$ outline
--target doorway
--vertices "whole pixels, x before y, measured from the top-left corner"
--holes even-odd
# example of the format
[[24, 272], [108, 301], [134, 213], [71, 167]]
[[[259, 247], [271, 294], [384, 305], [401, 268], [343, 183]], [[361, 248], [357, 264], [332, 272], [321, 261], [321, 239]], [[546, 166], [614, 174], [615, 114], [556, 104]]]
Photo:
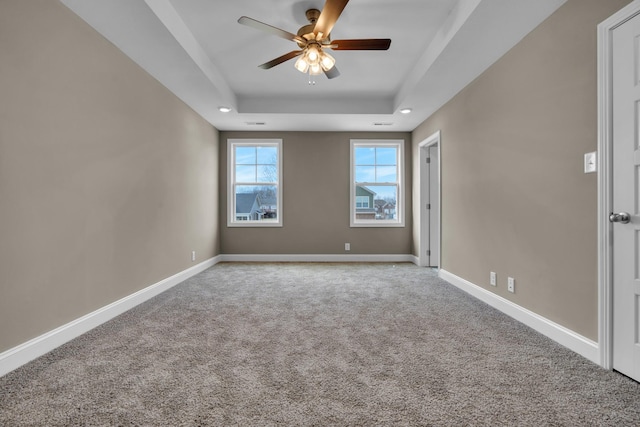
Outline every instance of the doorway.
[[420, 162], [420, 223], [419, 254], [420, 266], [436, 268], [440, 267], [441, 239], [441, 168], [440, 155], [441, 145], [440, 130], [427, 138], [419, 144]]
[[600, 365], [608, 369], [614, 369], [640, 382], [640, 291], [640, 182], [638, 178], [640, 174], [640, 119], [637, 108], [640, 103], [640, 54], [637, 42], [640, 37], [640, 0], [636, 0], [598, 26], [598, 89], [599, 93], [598, 196], [599, 328]]

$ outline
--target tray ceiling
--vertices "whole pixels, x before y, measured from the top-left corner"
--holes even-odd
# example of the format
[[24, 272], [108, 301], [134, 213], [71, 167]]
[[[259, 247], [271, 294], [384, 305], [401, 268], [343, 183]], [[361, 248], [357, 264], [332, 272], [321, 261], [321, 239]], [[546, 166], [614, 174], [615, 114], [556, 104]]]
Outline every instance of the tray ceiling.
[[[237, 0], [231, 1], [189, 0], [63, 0], [61, 1], [219, 130], [394, 131], [411, 131], [518, 42], [567, 0], [351, 0], [332, 31], [332, 39], [371, 38], [391, 38], [392, 42], [389, 51], [328, 51], [334, 56], [341, 75], [331, 81], [323, 75], [313, 77], [315, 84], [309, 84], [309, 77], [294, 69], [292, 59], [269, 70], [259, 69], [258, 65], [298, 48], [294, 43], [236, 23], [244, 15], [293, 33], [306, 24], [305, 11], [311, 8], [323, 9], [324, 0]], [[404, 115], [398, 111], [405, 107], [413, 108], [412, 114]], [[223, 114], [217, 109], [227, 105], [233, 111]]]

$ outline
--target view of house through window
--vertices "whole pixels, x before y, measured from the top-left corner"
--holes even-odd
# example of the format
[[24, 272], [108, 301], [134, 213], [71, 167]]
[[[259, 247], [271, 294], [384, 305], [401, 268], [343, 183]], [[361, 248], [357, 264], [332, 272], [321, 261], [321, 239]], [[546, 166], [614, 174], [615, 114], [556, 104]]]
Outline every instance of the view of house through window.
[[228, 144], [229, 164], [229, 205], [230, 209], [228, 221], [228, 225], [249, 226], [281, 226], [281, 140], [229, 140]]
[[403, 222], [400, 215], [402, 211], [401, 188], [401, 178], [403, 173], [402, 150], [403, 141], [397, 140], [388, 141], [368, 140], [351, 140], [351, 226], [402, 226]]

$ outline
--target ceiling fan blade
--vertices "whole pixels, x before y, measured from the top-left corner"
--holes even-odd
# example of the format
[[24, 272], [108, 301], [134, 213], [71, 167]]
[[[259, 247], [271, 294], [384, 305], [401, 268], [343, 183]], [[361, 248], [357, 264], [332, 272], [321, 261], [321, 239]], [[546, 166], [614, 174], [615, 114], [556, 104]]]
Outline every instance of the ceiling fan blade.
[[336, 47], [331, 47], [331, 49], [336, 50], [388, 50], [391, 43], [391, 39], [353, 39], [349, 40], [332, 40], [331, 45]]
[[337, 77], [340, 76], [340, 73], [336, 66], [333, 67], [327, 71], [324, 71], [324, 72], [328, 79], [332, 79]]
[[326, 0], [324, 7], [315, 25], [314, 32], [317, 35], [321, 35], [320, 39], [327, 38], [349, 0]]
[[301, 43], [306, 45], [306, 40], [299, 36], [294, 34], [278, 28], [245, 16], [238, 19], [238, 23], [260, 30], [285, 39]]
[[261, 65], [259, 67], [263, 69], [269, 69], [284, 62], [294, 58], [299, 55], [303, 53], [302, 49], [301, 51], [293, 51], [279, 57]]

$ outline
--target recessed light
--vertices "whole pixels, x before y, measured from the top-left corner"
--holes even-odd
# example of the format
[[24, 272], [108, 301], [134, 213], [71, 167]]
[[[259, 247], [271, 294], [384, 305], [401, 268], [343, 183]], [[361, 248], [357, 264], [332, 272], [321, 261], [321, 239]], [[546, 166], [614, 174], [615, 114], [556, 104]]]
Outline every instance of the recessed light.
[[412, 112], [412, 109], [410, 108], [402, 108], [401, 110], [400, 108], [400, 113], [404, 114], [408, 114]]
[[223, 106], [221, 106], [218, 108], [220, 112], [227, 113], [231, 111], [232, 109], [229, 107]]

